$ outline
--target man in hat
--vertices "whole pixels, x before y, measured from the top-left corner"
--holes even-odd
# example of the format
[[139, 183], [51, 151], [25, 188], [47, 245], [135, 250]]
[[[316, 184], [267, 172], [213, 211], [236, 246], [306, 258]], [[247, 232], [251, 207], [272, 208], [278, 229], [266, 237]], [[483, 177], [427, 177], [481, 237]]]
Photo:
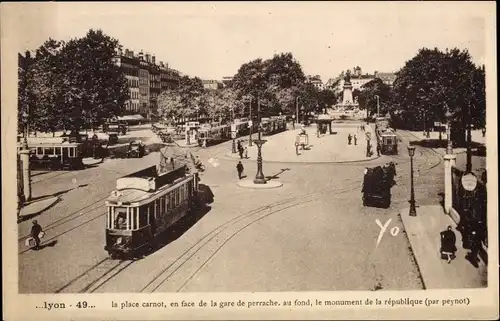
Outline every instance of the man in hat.
[[31, 229], [31, 236], [35, 241], [35, 245], [34, 250], [39, 250], [40, 248], [40, 238], [39, 236], [42, 231], [42, 229], [40, 225], [38, 224], [37, 220], [32, 221], [33, 225]]
[[242, 161], [239, 161], [236, 167], [237, 169], [239, 179], [243, 178], [242, 177], [243, 172], [244, 168], [241, 162]]

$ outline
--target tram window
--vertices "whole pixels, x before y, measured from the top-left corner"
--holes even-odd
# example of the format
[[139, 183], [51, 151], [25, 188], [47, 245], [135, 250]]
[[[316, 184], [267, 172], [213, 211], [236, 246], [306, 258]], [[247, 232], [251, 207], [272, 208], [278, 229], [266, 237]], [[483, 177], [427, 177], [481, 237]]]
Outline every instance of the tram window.
[[137, 208], [136, 210], [139, 220], [139, 226], [136, 228], [141, 228], [147, 225], [147, 211], [144, 211], [144, 207], [140, 207], [142, 208]]
[[75, 151], [73, 147], [68, 148], [69, 150], [69, 157], [75, 157]]
[[159, 199], [158, 199], [154, 201], [154, 205], [156, 209], [156, 217], [161, 217], [163, 214], [160, 207], [160, 203]]
[[178, 206], [180, 202], [180, 189], [176, 189], [175, 193], [176, 201], [176, 206]]
[[115, 220], [114, 225], [115, 229], [122, 229], [122, 230], [127, 228], [127, 221], [126, 208], [121, 208], [115, 207]]
[[61, 155], [61, 147], [56, 147], [55, 150], [55, 154], [57, 155]]
[[164, 206], [165, 204], [164, 197], [160, 197], [158, 201], [160, 209], [160, 213], [163, 213], [165, 210], [165, 206]]
[[43, 148], [39, 147], [37, 149], [37, 154], [39, 155], [43, 155]]
[[44, 154], [47, 155], [53, 155], [54, 153], [54, 148], [50, 147], [46, 147], [44, 150]]

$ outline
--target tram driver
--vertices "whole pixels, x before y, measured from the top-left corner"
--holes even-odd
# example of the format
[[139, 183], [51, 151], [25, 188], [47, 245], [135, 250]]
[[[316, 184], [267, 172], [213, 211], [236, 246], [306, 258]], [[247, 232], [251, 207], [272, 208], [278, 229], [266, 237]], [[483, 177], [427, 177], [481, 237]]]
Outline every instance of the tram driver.
[[126, 229], [126, 222], [125, 213], [119, 213], [115, 221], [115, 229]]

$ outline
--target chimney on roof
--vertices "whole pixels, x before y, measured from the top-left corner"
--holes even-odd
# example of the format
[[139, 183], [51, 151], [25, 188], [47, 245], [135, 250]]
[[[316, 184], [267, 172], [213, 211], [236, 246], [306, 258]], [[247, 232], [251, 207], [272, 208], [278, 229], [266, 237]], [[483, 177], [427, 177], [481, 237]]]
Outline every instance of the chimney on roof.
[[145, 58], [146, 56], [146, 60], [149, 64], [151, 61], [151, 55], [148, 53], [146, 53]]
[[142, 50], [141, 50], [138, 55], [138, 56], [140, 60], [144, 60], [144, 55]]
[[130, 58], [134, 58], [134, 51], [129, 51], [129, 56]]
[[156, 64], [156, 59], [155, 55], [152, 55], [152, 63], [155, 64]]
[[377, 78], [378, 74], [378, 71], [374, 71], [374, 78]]

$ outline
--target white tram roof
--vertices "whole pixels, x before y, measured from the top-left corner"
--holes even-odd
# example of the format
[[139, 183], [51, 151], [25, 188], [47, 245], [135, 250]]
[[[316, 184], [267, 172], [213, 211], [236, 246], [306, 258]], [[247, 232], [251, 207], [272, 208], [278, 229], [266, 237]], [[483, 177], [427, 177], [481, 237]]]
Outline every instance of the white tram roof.
[[164, 191], [192, 176], [186, 175], [185, 167], [180, 167], [172, 171], [170, 171], [160, 175], [157, 174], [156, 166], [152, 166], [145, 169], [138, 171], [117, 179], [116, 188], [107, 199], [107, 203], [119, 204], [122, 203], [137, 203], [160, 194]]

